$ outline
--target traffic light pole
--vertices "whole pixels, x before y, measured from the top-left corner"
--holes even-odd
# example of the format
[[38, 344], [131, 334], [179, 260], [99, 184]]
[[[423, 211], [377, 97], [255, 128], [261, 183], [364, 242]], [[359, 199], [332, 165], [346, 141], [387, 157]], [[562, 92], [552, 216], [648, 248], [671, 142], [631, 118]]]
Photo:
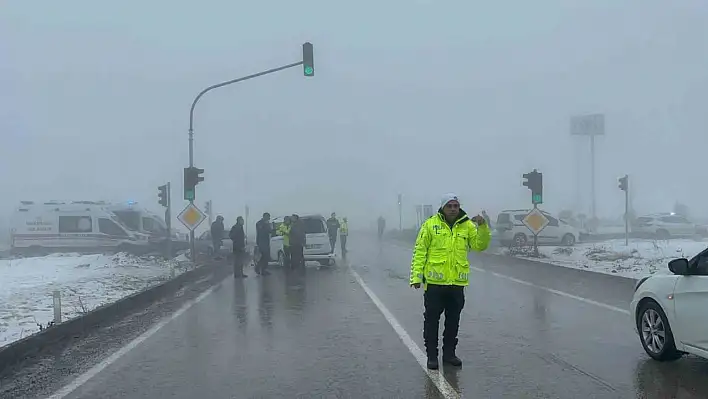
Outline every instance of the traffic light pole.
[[[534, 256], [538, 258], [539, 257], [538, 242], [538, 234], [536, 233], [535, 232], [533, 236]], [[537, 204], [533, 204], [534, 208], [534, 210], [538, 209], [538, 208]]]
[[625, 190], [625, 246], [628, 246], [629, 223], [629, 189]]
[[171, 222], [171, 184], [169, 181], [167, 184], [167, 197], [168, 203], [167, 207], [165, 211], [165, 220], [167, 232], [167, 239], [166, 246], [167, 258], [170, 259], [172, 255], [172, 245]]
[[[194, 116], [194, 112], [196, 105], [203, 95], [212, 90], [236, 83], [273, 73], [298, 66], [303, 65], [303, 61], [298, 62], [271, 69], [254, 74], [239, 78], [219, 83], [208, 87], [202, 90], [195, 98], [190, 108], [189, 127], [189, 168], [194, 167], [193, 134]], [[196, 261], [195, 238], [194, 230], [190, 230], [190, 252], [192, 255], [192, 261]], [[193, 204], [194, 200], [190, 200], [190, 204]]]

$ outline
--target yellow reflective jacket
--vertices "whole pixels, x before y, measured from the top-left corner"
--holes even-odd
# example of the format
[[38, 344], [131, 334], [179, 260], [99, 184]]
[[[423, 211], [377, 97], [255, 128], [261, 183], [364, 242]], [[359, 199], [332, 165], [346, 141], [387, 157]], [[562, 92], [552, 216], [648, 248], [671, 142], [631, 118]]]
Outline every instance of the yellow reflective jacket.
[[281, 223], [276, 232], [276, 234], [277, 234], [283, 237], [283, 246], [285, 247], [289, 247], [289, 239], [291, 228], [291, 226], [285, 224], [285, 223]]
[[451, 228], [440, 212], [428, 219], [421, 227], [414, 248], [410, 278], [410, 284], [422, 283], [438, 285], [448, 285], [467, 286], [469, 282], [469, 274], [470, 270], [468, 256], [468, 252], [472, 250], [480, 252], [488, 248], [491, 238], [491, 232], [487, 224], [477, 227], [461, 209], [461, 215]]
[[341, 221], [340, 224], [339, 232], [340, 236], [348, 236], [348, 222], [344, 221]]

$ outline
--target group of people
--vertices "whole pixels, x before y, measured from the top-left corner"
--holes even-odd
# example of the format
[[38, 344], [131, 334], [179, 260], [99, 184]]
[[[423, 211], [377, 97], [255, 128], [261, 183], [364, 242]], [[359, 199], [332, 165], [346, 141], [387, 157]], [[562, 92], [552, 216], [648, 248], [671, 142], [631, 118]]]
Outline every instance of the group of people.
[[294, 269], [305, 267], [304, 249], [307, 241], [305, 227], [298, 214], [284, 217], [283, 221], [274, 232], [273, 225], [270, 220], [271, 216], [267, 211], [256, 224], [256, 229], [257, 233], [256, 238], [257, 252], [259, 256], [255, 269], [257, 274], [268, 275], [267, 267], [271, 260], [270, 253], [270, 240], [272, 236], [279, 235], [283, 237], [283, 260], [284, 266]]
[[332, 212], [331, 217], [327, 221], [327, 228], [329, 236], [330, 245], [331, 253], [334, 253], [338, 236], [339, 236], [340, 240], [341, 249], [342, 257], [346, 257], [347, 247], [347, 239], [349, 230], [348, 227], [348, 221], [346, 217], [343, 218], [341, 222], [337, 219], [336, 213]]

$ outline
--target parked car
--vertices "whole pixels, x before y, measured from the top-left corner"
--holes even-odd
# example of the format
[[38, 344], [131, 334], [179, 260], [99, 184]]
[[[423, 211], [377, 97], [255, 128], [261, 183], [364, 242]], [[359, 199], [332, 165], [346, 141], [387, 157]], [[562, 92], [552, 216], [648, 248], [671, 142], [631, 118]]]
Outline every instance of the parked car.
[[[524, 246], [533, 241], [533, 235], [530, 231], [522, 222], [524, 218], [530, 211], [530, 209], [524, 209], [520, 210], [505, 210], [499, 213], [494, 227], [497, 234], [493, 234], [503, 246], [511, 245]], [[548, 225], [542, 230], [538, 236], [538, 244], [543, 245], [560, 245], [573, 246], [578, 240], [580, 235], [580, 231], [566, 222], [553, 216], [549, 212], [541, 211], [549, 221]]]
[[[200, 235], [195, 242], [195, 245], [197, 253], [206, 253], [211, 256], [216, 254], [214, 250], [213, 242], [211, 238], [211, 233], [209, 229]], [[225, 232], [226, 237], [222, 238], [222, 244], [218, 254], [231, 254], [233, 250], [233, 243], [228, 236], [228, 231]]]
[[[331, 249], [326, 222], [326, 220], [322, 215], [316, 214], [311, 215], [300, 215], [301, 222], [304, 223], [306, 236], [306, 246], [304, 250], [304, 256], [306, 261], [316, 261], [325, 266], [335, 264], [335, 255]], [[270, 241], [271, 245], [270, 251], [272, 260], [283, 266], [284, 261], [283, 242], [282, 236], [273, 236]], [[283, 223], [283, 217], [277, 217], [272, 219], [274, 231]]]
[[672, 213], [660, 213], [641, 216], [636, 219], [632, 227], [634, 233], [645, 235], [664, 240], [674, 237], [693, 237], [702, 233], [705, 228], [689, 221], [686, 217]]
[[630, 306], [631, 321], [647, 354], [655, 360], [668, 361], [680, 358], [683, 354], [688, 353], [708, 359], [708, 318], [705, 311], [708, 306], [708, 248], [691, 259], [681, 258], [670, 261], [667, 265], [672, 274], [657, 274], [640, 279], [635, 286], [635, 291]]

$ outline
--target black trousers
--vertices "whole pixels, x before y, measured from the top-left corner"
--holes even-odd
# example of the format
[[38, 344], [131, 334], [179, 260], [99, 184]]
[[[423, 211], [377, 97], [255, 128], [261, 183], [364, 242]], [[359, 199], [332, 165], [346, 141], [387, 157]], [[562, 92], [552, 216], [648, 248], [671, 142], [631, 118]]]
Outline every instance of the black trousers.
[[245, 250], [233, 250], [234, 264], [234, 276], [240, 276], [244, 275], [243, 268], [244, 268], [244, 264], [246, 260], [246, 254]]
[[337, 235], [336, 234], [334, 235], [330, 235], [329, 238], [331, 246], [331, 252], [334, 253], [335, 249], [335, 247], [337, 239]]
[[270, 259], [270, 247], [260, 247], [259, 245], [258, 249], [260, 253], [260, 258], [255, 268], [257, 273], [261, 273], [267, 270]]
[[305, 268], [304, 251], [304, 247], [300, 245], [291, 245], [290, 249], [291, 255], [291, 264], [293, 269], [300, 268]]
[[429, 284], [424, 295], [424, 329], [423, 334], [426, 350], [428, 357], [437, 358], [438, 354], [438, 336], [440, 316], [444, 312], [445, 316], [443, 336], [443, 357], [450, 357], [455, 356], [455, 351], [458, 341], [457, 337], [459, 328], [460, 315], [464, 307], [465, 300], [464, 293], [464, 287], [451, 285], [437, 285]]

